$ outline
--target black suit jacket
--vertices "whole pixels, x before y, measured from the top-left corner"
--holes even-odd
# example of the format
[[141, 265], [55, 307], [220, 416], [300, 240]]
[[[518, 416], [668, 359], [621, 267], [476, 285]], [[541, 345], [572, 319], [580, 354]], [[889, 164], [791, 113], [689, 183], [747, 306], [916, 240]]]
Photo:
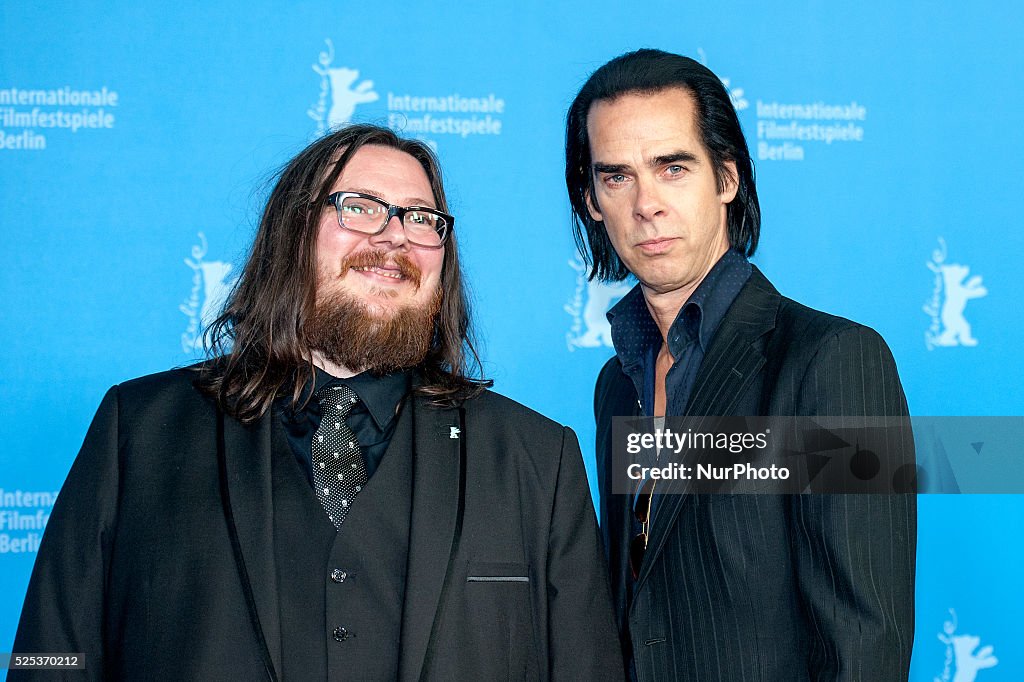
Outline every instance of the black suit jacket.
[[[84, 652], [88, 669], [84, 679], [255, 680], [276, 678], [281, 668], [281, 628], [274, 560], [271, 485], [271, 413], [250, 427], [224, 415], [192, 386], [193, 370], [178, 370], [131, 381], [110, 389], [102, 403], [52, 513], [33, 572], [13, 650], [20, 652]], [[409, 433], [414, 448], [412, 509], [399, 667], [400, 680], [559, 679], [619, 679], [621, 668], [606, 574], [600, 555], [600, 539], [575, 433], [510, 400], [488, 391], [458, 408], [438, 409], [409, 396], [396, 433]], [[67, 679], [83, 679], [79, 671], [67, 673]]]
[[[916, 501], [913, 495], [661, 495], [652, 517], [648, 547], [635, 587], [628, 566], [627, 548], [631, 538], [631, 496], [609, 494], [612, 479], [611, 417], [639, 414], [637, 393], [615, 357], [603, 367], [596, 385], [595, 406], [602, 521], [625, 656], [633, 655], [639, 680], [706, 680], [795, 682], [802, 680], [907, 680], [913, 639]], [[907, 416], [907, 407], [893, 358], [882, 338], [869, 328], [807, 308], [780, 295], [756, 266], [719, 328], [701, 365], [687, 410], [690, 416]]]

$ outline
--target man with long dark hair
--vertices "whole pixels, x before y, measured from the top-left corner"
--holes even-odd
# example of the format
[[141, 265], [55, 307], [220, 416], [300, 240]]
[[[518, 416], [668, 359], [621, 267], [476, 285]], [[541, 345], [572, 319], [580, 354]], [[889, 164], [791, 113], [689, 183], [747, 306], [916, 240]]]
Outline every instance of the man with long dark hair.
[[723, 495], [669, 494], [650, 477], [628, 494], [613, 494], [612, 421], [615, 416], [748, 416], [803, 415], [907, 417], [907, 407], [892, 355], [879, 335], [867, 327], [805, 307], [781, 295], [749, 260], [759, 242], [760, 214], [751, 160], [736, 112], [720, 79], [693, 59], [648, 48], [620, 56], [592, 73], [568, 110], [565, 172], [578, 246], [591, 266], [590, 278], [618, 282], [633, 274], [639, 283], [608, 313], [616, 355], [601, 369], [595, 392], [602, 522], [627, 673], [640, 680], [796, 681], [801, 680], [906, 680], [913, 638], [916, 507], [913, 495]]
[[468, 369], [476, 365], [454, 230], [435, 157], [426, 146], [375, 126], [353, 125], [317, 140], [287, 164], [269, 198], [243, 274], [210, 333], [211, 358], [198, 366], [137, 379], [112, 388], [104, 399], [52, 514], [35, 566], [15, 643], [17, 652], [77, 652], [83, 654], [88, 679], [294, 680], [619, 679], [621, 668], [607, 578], [581, 456], [573, 432], [493, 392]]

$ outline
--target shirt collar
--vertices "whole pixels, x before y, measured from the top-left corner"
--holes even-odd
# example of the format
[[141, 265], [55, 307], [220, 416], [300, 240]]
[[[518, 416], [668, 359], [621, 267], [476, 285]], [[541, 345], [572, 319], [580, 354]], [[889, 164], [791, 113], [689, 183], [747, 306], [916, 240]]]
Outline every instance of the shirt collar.
[[394, 417], [402, 400], [408, 392], [410, 385], [410, 373], [406, 370], [398, 371], [378, 377], [367, 372], [346, 378], [335, 377], [320, 368], [316, 368], [314, 394], [325, 387], [344, 384], [353, 390], [364, 404], [379, 429], [384, 430]]
[[738, 251], [730, 249], [719, 260], [697, 288], [673, 324], [673, 328], [682, 323], [686, 329], [686, 333], [691, 340], [695, 338], [699, 341], [702, 350], [706, 353], [717, 330], [738, 293], [749, 277], [752, 267], [745, 257]]
[[660, 341], [660, 333], [647, 307], [640, 284], [638, 284], [607, 312], [607, 318], [611, 327], [612, 343], [624, 369], [628, 372], [643, 363], [647, 349]]
[[[730, 249], [715, 264], [680, 310], [669, 329], [669, 349], [674, 357], [681, 357], [686, 346], [696, 340], [706, 352], [728, 309], [749, 277], [752, 266], [740, 252]], [[660, 332], [650, 313], [639, 283], [608, 311], [607, 317], [611, 326], [613, 345], [625, 369], [641, 364], [649, 348], [661, 342]]]

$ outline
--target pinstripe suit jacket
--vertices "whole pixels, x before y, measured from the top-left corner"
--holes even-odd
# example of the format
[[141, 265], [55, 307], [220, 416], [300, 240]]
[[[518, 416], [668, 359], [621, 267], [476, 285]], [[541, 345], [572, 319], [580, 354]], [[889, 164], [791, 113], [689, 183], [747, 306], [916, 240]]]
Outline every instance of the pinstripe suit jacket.
[[[632, 534], [630, 496], [612, 494], [611, 417], [638, 414], [637, 392], [615, 357], [602, 368], [595, 390], [598, 472], [602, 493], [601, 515], [624, 654], [633, 657], [638, 680], [704, 680], [741, 681], [860, 680], [871, 682], [907, 679], [913, 638], [916, 501], [912, 495], [663, 495], [654, 509], [647, 552], [635, 585], [628, 567], [628, 545]], [[879, 334], [864, 326], [808, 308], [781, 296], [756, 266], [714, 337], [699, 371], [686, 413], [693, 416], [761, 415], [904, 416], [908, 409], [892, 355]]]

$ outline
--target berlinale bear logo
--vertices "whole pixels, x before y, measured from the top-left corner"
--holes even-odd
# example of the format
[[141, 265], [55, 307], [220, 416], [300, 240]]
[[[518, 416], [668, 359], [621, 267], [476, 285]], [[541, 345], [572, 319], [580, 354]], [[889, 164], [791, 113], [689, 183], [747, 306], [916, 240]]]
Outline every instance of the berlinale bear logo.
[[999, 661], [993, 654], [993, 646], [978, 647], [981, 641], [980, 637], [968, 634], [956, 634], [958, 624], [955, 609], [949, 609], [951, 619], [944, 623], [943, 632], [938, 635], [938, 639], [946, 646], [945, 664], [942, 674], [934, 678], [934, 682], [976, 682], [980, 670], [995, 667]]
[[189, 318], [189, 323], [181, 338], [182, 349], [187, 355], [203, 348], [203, 333], [219, 314], [237, 278], [228, 278], [232, 268], [232, 264], [222, 261], [205, 261], [209, 246], [203, 232], [198, 233], [199, 243], [191, 248], [191, 258], [184, 259], [185, 264], [193, 271], [192, 288], [189, 298], [179, 306], [179, 310]]
[[333, 44], [329, 39], [325, 40], [328, 50], [319, 52], [318, 63], [311, 67], [321, 77], [320, 94], [316, 106], [308, 110], [308, 114], [317, 124], [317, 132], [321, 134], [350, 122], [358, 105], [379, 100], [379, 96], [373, 89], [373, 80], [364, 80], [359, 83], [359, 71], [351, 68], [333, 66], [334, 54]]
[[939, 237], [939, 248], [933, 251], [932, 260], [927, 266], [934, 274], [933, 295], [923, 308], [924, 312], [932, 317], [932, 322], [926, 334], [926, 344], [929, 350], [937, 346], [978, 346], [978, 341], [972, 334], [971, 327], [964, 315], [965, 309], [969, 300], [986, 296], [989, 292], [982, 284], [982, 277], [977, 275], [967, 279], [970, 267], [960, 264], [946, 262], [947, 250], [945, 240]]
[[573, 298], [562, 307], [573, 319], [573, 323], [566, 337], [568, 349], [572, 351], [578, 348], [612, 347], [611, 328], [606, 316], [608, 309], [631, 289], [633, 284], [627, 282], [605, 283], [586, 279], [587, 266], [578, 255], [567, 263], [576, 273], [576, 286]]

